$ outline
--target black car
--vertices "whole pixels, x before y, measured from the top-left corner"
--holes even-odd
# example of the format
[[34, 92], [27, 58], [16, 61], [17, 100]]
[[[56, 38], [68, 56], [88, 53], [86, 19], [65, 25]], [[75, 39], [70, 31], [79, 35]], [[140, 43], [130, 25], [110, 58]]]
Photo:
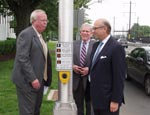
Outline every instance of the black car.
[[146, 94], [149, 95], [150, 95], [150, 47], [139, 47], [141, 48], [136, 48], [131, 51], [131, 53], [130, 53], [126, 56], [127, 68], [127, 74], [126, 79], [129, 80], [131, 78], [140, 83], [144, 86]]

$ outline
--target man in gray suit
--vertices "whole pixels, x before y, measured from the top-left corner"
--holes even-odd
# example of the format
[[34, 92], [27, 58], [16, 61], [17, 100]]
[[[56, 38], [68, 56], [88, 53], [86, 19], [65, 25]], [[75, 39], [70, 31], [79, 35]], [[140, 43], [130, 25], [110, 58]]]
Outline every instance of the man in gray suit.
[[19, 35], [17, 39], [17, 47], [15, 60], [14, 67], [12, 75], [12, 80], [16, 86], [16, 88], [18, 99], [19, 105], [18, 103], [19, 109], [19, 115], [40, 115], [40, 109], [42, 101], [44, 85], [46, 86], [50, 86], [52, 78], [51, 58], [50, 57], [47, 46], [43, 39], [41, 34], [46, 28], [48, 22], [46, 13], [42, 10], [38, 9], [39, 10], [35, 10], [31, 13], [30, 20], [32, 26], [28, 27], [22, 31]]
[[92, 49], [93, 43], [94, 45], [94, 40], [91, 40], [92, 34], [92, 26], [88, 24], [83, 24], [81, 27], [80, 31], [80, 35], [82, 40], [78, 40], [74, 42], [73, 47], [73, 66], [73, 94], [78, 111], [78, 115], [84, 115], [84, 102], [85, 100], [86, 108], [86, 115], [91, 115], [91, 107], [90, 92], [90, 88], [88, 79], [88, 75], [90, 62], [90, 56]]

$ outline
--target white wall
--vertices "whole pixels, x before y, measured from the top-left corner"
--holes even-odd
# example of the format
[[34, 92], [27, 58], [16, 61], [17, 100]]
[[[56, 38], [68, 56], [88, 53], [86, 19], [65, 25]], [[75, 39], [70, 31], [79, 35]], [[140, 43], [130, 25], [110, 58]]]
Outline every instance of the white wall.
[[0, 40], [6, 40], [7, 36], [6, 24], [0, 24]]

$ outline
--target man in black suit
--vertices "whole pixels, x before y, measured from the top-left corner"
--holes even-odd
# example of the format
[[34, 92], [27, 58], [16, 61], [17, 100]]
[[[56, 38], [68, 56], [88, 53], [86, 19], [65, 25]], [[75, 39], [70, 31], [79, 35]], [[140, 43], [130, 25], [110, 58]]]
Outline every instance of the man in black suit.
[[[84, 108], [86, 109], [86, 115], [91, 115], [91, 107], [90, 92], [90, 88], [88, 80], [88, 75], [90, 63], [90, 57], [92, 49], [93, 43], [94, 45], [94, 40], [91, 40], [92, 34], [92, 26], [88, 24], [83, 24], [81, 27], [80, 32], [81, 40], [74, 41], [73, 48], [73, 82], [73, 94], [75, 101], [78, 110], [77, 111], [78, 115], [84, 115]], [[84, 107], [84, 101], [86, 106]], [[85, 44], [85, 48], [84, 46]]]
[[93, 45], [93, 49], [91, 55], [90, 77], [91, 81], [90, 88], [91, 86], [91, 97], [94, 110], [94, 115], [119, 115], [119, 109], [121, 105], [124, 100], [123, 91], [124, 87], [125, 69], [126, 71], [125, 65], [126, 67], [125, 57], [125, 53], [124, 49], [110, 34], [111, 31], [111, 27], [109, 23], [106, 19], [99, 19], [95, 21], [93, 29], [93, 33], [96, 38], [100, 40], [99, 41]]
[[19, 109], [19, 115], [40, 115], [40, 109], [42, 101], [44, 85], [46, 86], [50, 86], [52, 77], [51, 59], [49, 53], [47, 46], [42, 37], [41, 33], [46, 29], [47, 23], [48, 22], [46, 13], [42, 10], [39, 9], [32, 12], [30, 17], [30, 21], [32, 25], [33, 26], [28, 27], [22, 31], [19, 35], [17, 39], [17, 47], [15, 60], [14, 67], [12, 75], [12, 79], [16, 86], [16, 88], [18, 99], [19, 105], [18, 103]]

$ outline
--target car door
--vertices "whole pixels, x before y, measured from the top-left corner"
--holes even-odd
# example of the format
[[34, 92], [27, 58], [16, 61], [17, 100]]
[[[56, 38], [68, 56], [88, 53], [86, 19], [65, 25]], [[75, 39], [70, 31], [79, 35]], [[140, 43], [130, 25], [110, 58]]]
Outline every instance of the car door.
[[138, 57], [139, 49], [140, 48], [137, 48], [133, 50], [129, 55], [127, 59], [127, 64], [128, 68], [127, 72], [128, 70], [128, 74], [131, 78], [135, 79], [137, 69], [136, 71], [137, 67], [136, 69], [136, 58]]
[[134, 66], [135, 66], [135, 77], [134, 77], [136, 81], [141, 82], [139, 83], [143, 83], [145, 74], [147, 70], [145, 64], [146, 66], [146, 51], [142, 48], [140, 48], [138, 54], [137, 59], [136, 57], [136, 62]]

